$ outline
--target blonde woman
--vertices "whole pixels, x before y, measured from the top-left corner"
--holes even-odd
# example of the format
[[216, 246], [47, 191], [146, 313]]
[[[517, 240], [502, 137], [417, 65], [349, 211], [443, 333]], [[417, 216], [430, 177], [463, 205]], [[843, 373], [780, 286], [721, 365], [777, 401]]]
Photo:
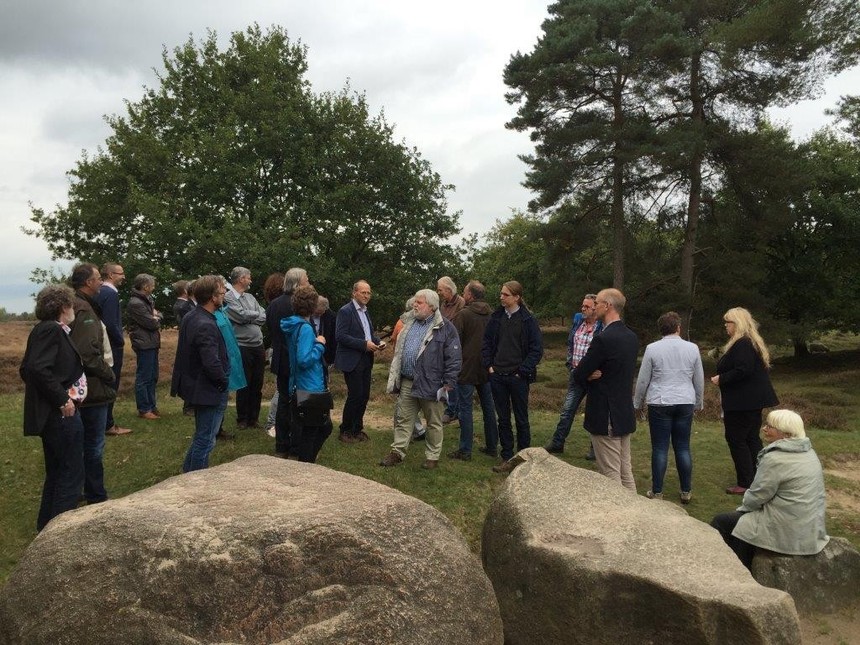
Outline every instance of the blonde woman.
[[725, 489], [728, 494], [744, 494], [751, 484], [756, 472], [756, 458], [763, 445], [758, 433], [762, 423], [762, 410], [779, 404], [769, 378], [770, 360], [769, 351], [758, 331], [758, 325], [747, 309], [736, 307], [724, 313], [724, 326], [729, 339], [717, 364], [717, 373], [710, 381], [720, 388], [725, 435], [736, 471], [736, 484]]

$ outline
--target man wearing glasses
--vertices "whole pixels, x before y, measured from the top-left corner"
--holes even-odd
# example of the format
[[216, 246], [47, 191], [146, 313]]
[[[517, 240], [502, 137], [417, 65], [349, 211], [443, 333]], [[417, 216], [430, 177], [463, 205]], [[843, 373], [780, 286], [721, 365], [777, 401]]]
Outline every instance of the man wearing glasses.
[[[118, 291], [125, 279], [124, 269], [120, 264], [108, 262], [104, 264], [101, 269], [102, 283], [95, 300], [101, 308], [101, 317], [106, 329], [113, 357], [113, 371], [115, 378], [113, 389], [118, 392], [124, 356], [124, 340], [121, 307]], [[113, 416], [114, 401], [108, 404], [105, 435], [116, 436], [129, 434], [133, 430], [118, 426]]]
[[[563, 453], [565, 442], [570, 432], [574, 418], [579, 407], [586, 394], [586, 388], [576, 382], [573, 378], [573, 371], [584, 357], [590, 346], [594, 337], [603, 330], [603, 323], [597, 319], [595, 294], [586, 294], [581, 305], [581, 311], [575, 315], [568, 339], [568, 346], [566, 366], [569, 371], [569, 380], [567, 393], [565, 398], [556, 430], [550, 441], [546, 444], [545, 449], [551, 453]], [[589, 451], [585, 459], [594, 460], [594, 450], [589, 439]]]
[[618, 289], [604, 289], [599, 292], [595, 300], [596, 316], [604, 325], [602, 332], [594, 337], [588, 351], [573, 371], [572, 379], [586, 389], [585, 428], [592, 436], [598, 470], [602, 474], [621, 483], [626, 488], [636, 492], [635, 481], [633, 477], [630, 450], [630, 436], [635, 430], [636, 423], [633, 402], [633, 386], [639, 343], [635, 333], [620, 320], [627, 300]]

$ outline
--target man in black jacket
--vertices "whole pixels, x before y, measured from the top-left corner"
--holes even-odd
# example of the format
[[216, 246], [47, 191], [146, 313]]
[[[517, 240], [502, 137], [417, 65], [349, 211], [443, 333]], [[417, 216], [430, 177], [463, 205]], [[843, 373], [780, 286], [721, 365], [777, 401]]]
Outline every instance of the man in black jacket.
[[597, 316], [604, 324], [603, 331], [593, 339], [585, 356], [573, 371], [573, 379], [587, 390], [584, 427], [592, 436], [598, 471], [634, 492], [636, 488], [633, 477], [630, 450], [630, 435], [635, 431], [636, 423], [632, 394], [639, 343], [635, 333], [620, 320], [627, 300], [618, 289], [605, 289], [598, 292], [595, 305]]
[[215, 445], [217, 432], [222, 422], [228, 399], [227, 387], [230, 365], [225, 342], [216, 322], [213, 312], [222, 306], [226, 291], [220, 276], [206, 275], [195, 281], [194, 294], [199, 306], [185, 316], [181, 324], [171, 384], [171, 395], [180, 397], [195, 409], [195, 433], [184, 460], [183, 472], [208, 468], [208, 457]]

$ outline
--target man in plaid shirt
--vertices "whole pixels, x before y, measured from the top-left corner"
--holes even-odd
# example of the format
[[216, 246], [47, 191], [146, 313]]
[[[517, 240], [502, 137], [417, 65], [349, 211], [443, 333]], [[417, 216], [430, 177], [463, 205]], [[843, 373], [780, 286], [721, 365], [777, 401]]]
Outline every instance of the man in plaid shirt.
[[[602, 330], [603, 324], [597, 319], [595, 307], [597, 295], [588, 293], [584, 297], [581, 307], [580, 312], [575, 315], [568, 339], [568, 346], [566, 366], [569, 371], [569, 385], [555, 433], [544, 449], [551, 453], [563, 453], [565, 442], [570, 432], [575, 415], [586, 393], [585, 388], [573, 381], [572, 374], [573, 370], [585, 355], [594, 337]], [[593, 447], [589, 446], [589, 451], [585, 458], [593, 461], [594, 457]]]

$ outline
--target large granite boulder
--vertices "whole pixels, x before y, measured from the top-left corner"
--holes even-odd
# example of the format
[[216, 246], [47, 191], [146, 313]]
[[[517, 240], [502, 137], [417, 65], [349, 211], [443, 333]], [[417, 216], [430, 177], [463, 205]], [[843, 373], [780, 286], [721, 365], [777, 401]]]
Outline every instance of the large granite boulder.
[[801, 643], [800, 625], [793, 601], [787, 593], [759, 586], [713, 528], [691, 517], [677, 505], [636, 495], [598, 473], [573, 467], [536, 447], [517, 453], [523, 463], [513, 470], [490, 509], [483, 528], [483, 564], [494, 586], [504, 623], [506, 643], [514, 645], [581, 643], [585, 644], [652, 643], [726, 644]]
[[826, 613], [835, 612], [847, 607], [856, 607], [860, 598], [860, 554], [847, 539], [832, 537], [820, 554], [809, 556], [788, 556], [759, 549], [754, 557], [752, 565], [752, 575], [760, 584], [785, 591], [792, 595], [798, 610], [803, 613], [822, 612]]
[[225, 642], [298, 644], [327, 643], [502, 644], [500, 615], [491, 585], [463, 538], [443, 515], [425, 503], [374, 482], [319, 466], [261, 456], [248, 456], [222, 466], [176, 477], [121, 499], [67, 513], [55, 519], [31, 544], [0, 594], [0, 643], [175, 643], [180, 644]]

